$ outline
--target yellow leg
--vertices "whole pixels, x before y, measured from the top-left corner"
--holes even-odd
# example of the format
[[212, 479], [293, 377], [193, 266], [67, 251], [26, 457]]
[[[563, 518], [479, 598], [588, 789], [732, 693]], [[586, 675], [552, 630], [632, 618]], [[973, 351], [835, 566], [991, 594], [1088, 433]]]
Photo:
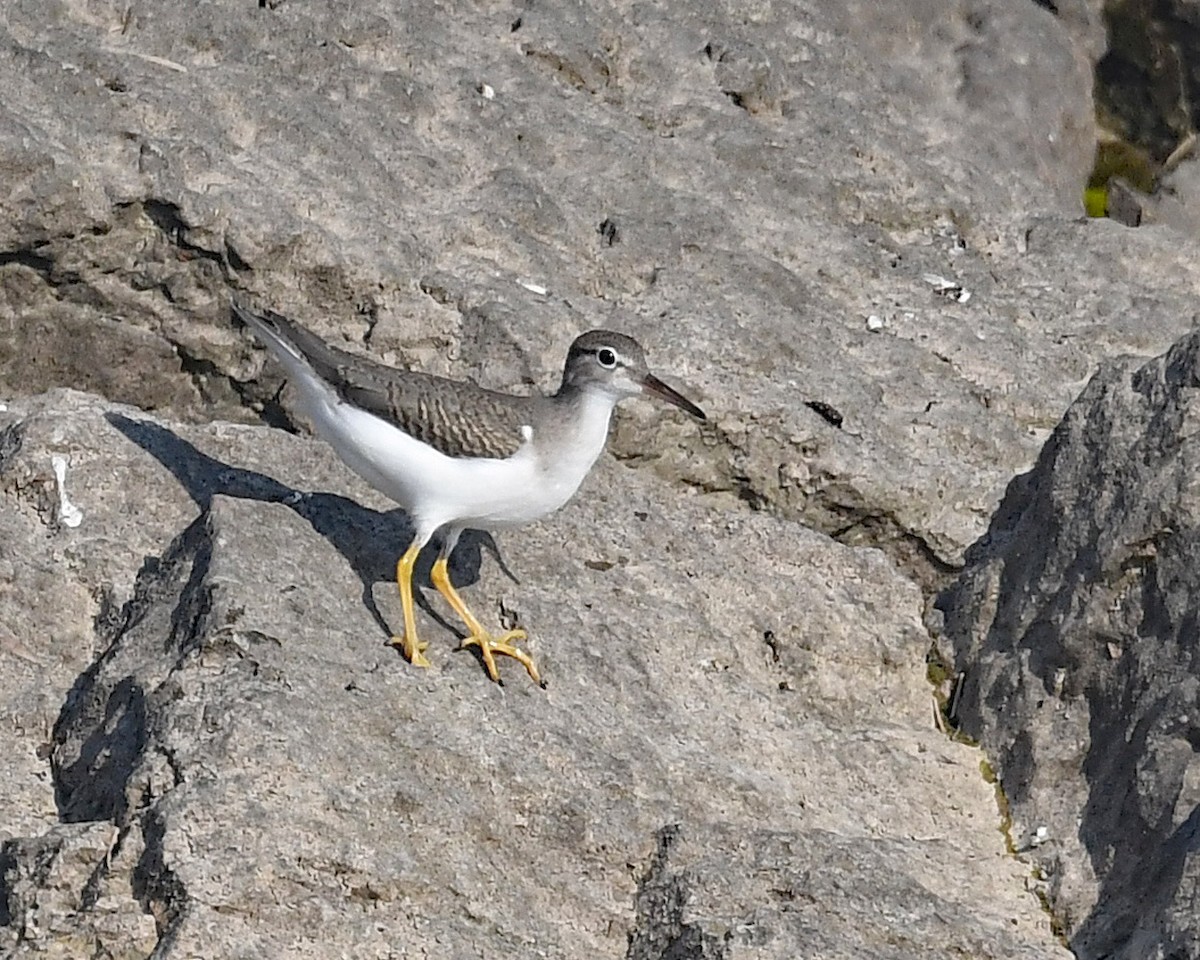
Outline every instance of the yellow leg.
[[431, 664], [422, 652], [428, 647], [427, 643], [418, 642], [416, 633], [412, 582], [413, 570], [422, 545], [415, 541], [398, 561], [397, 568], [397, 582], [401, 598], [404, 622], [404, 638], [393, 638], [392, 643], [401, 646], [407, 659], [416, 666], [427, 667]]
[[431, 581], [466, 625], [470, 635], [463, 642], [464, 647], [478, 645], [489, 676], [493, 681], [499, 682], [500, 678], [493, 654], [500, 654], [514, 658], [524, 666], [532, 679], [537, 683], [541, 683], [540, 675], [531, 657], [516, 647], [513, 642], [526, 638], [526, 632], [520, 629], [510, 630], [496, 637], [489, 635], [468, 608], [450, 581], [447, 558], [441, 556], [435, 563], [431, 572]]

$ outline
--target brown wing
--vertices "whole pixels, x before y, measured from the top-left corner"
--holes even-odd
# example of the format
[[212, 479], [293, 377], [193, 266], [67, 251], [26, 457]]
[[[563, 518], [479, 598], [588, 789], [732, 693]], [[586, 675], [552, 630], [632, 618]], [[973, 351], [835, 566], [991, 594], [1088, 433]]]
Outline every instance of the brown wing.
[[291, 344], [342, 399], [372, 413], [448, 456], [470, 458], [505, 458], [514, 454], [524, 441], [522, 427], [534, 424], [535, 408], [541, 398], [511, 396], [489, 391], [475, 385], [411, 371], [398, 370], [329, 345], [305, 327], [276, 313], [256, 315], [278, 338]]
[[530, 398], [496, 394], [470, 384], [412, 372], [399, 372], [381, 366], [370, 370], [358, 367], [335, 384], [339, 394], [346, 400], [391, 423], [417, 439], [452, 457], [505, 458], [514, 454], [524, 441], [522, 426], [531, 425], [528, 407]]

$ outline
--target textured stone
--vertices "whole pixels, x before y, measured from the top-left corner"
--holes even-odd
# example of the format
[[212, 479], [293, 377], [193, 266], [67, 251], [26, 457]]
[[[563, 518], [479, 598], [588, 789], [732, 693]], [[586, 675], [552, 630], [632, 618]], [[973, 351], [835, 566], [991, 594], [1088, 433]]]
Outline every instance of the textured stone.
[[[675, 11], [560, 3], [554, 9], [458, 6], [437, 17], [396, 19], [391, 5], [211, 4], [169, 11], [66, 2], [52, 8], [32, 0], [7, 5], [0, 71], [11, 97], [0, 109], [0, 164], [13, 188], [0, 217], [0, 289], [15, 291], [0, 316], [14, 334], [0, 354], [0, 390], [29, 394], [53, 385], [80, 386], [190, 419], [250, 419], [247, 401], [286, 421], [225, 312], [230, 284], [385, 358], [438, 373], [466, 372], [499, 389], [552, 382], [563, 350], [586, 327], [624, 328], [669, 362], [715, 414], [712, 430], [652, 462], [661, 475], [724, 492], [855, 543], [879, 544], [926, 582], [942, 577], [983, 530], [1008, 477], [1026, 464], [1098, 361], [1117, 352], [1161, 350], [1185, 329], [1197, 261], [1160, 233], [1130, 238], [1110, 225], [1075, 221], [1092, 150], [1089, 66], [1099, 22], [1086, 8], [993, 2], [801, 5], [690, 4]], [[625, 416], [614, 442], [619, 457], [644, 457], [648, 413]], [[841, 413], [837, 430], [808, 404]]]
[[[142, 5], [85, 0], [11, 0], [0, 17], [0, 388], [0, 700], [3, 950], [98, 954], [147, 949], [150, 917], [159, 956], [770, 956], [1063, 956], [1004, 841], [978, 753], [933, 731], [920, 592], [944, 583], [1098, 364], [1120, 353], [1157, 354], [1190, 328], [1200, 267], [1191, 233], [1081, 220], [1079, 196], [1092, 156], [1090, 63], [1100, 54], [1104, 27], [1087, 3], [935, 2], [446, 5], [414, 17], [385, 2]], [[231, 289], [375, 357], [504, 389], [553, 388], [566, 346], [587, 327], [626, 329], [713, 417], [705, 429], [633, 404], [584, 496], [559, 517], [502, 539], [522, 584], [502, 580], [478, 536], [462, 543], [454, 568], [481, 614], [526, 622], [550, 688], [492, 687], [425, 610], [435, 668], [419, 675], [382, 643], [397, 615], [390, 574], [409, 527], [311, 441], [249, 424], [296, 425], [276, 372], [228, 320]], [[53, 457], [83, 522], [63, 507]]]
[[1013, 842], [1039, 866], [1047, 896], [1080, 958], [1196, 957], [1200, 929], [1194, 907], [1199, 891], [1195, 852], [1200, 794], [1200, 687], [1196, 557], [1200, 548], [1200, 334], [1190, 334], [1156, 361], [1110, 363], [1097, 374], [1051, 437], [1032, 472], [1013, 481], [990, 529], [955, 588], [942, 598], [948, 635], [965, 678], [960, 714], [965, 729], [993, 755], [1011, 813]]
[[[126, 956], [336, 956], [350, 942], [358, 955], [826, 957], [911, 956], [1045, 957], [1060, 954], [996, 827], [992, 790], [979, 775], [980, 752], [949, 741], [932, 727], [919, 592], [876, 549], [850, 548], [717, 495], [676, 491], [649, 472], [606, 461], [563, 515], [505, 536], [499, 545], [524, 582], [506, 581], [475, 538], [463, 538], [451, 568], [482, 615], [520, 617], [549, 684], [544, 691], [510, 670], [506, 686], [490, 684], [473, 654], [458, 651], [438, 605], [421, 611], [432, 669], [413, 669], [385, 642], [399, 614], [390, 575], [408, 523], [344, 470], [322, 444], [261, 426], [165, 424], [74, 392], [11, 405], [0, 426], [23, 442], [4, 458], [3, 491], [14, 556], [59, 556], [55, 571], [105, 603], [45, 613], [47, 630], [98, 654], [88, 667], [31, 666], [26, 679], [3, 676], [5, 696], [41, 690], [62, 704], [46, 746], [49, 782], [3, 754], [5, 811], [41, 804], [57, 811], [59, 823], [10, 837], [0, 850], [5, 935], [16, 956], [66, 955], [127, 929]], [[30, 480], [55, 453], [70, 460], [66, 492], [83, 519], [73, 528], [56, 520], [56, 496]]]

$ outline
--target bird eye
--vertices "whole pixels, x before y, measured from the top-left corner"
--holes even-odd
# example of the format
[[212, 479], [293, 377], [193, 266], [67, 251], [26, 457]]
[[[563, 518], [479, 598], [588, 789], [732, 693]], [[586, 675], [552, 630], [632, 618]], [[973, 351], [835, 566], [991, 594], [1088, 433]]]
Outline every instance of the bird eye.
[[617, 355], [615, 351], [607, 347], [603, 347], [598, 350], [596, 355], [598, 361], [601, 366], [607, 369], [613, 369], [617, 364]]

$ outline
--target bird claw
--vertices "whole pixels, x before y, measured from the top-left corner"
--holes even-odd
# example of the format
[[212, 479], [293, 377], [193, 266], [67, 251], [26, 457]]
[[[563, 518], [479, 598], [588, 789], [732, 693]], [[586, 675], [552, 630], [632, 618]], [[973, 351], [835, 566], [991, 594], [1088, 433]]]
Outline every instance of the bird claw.
[[428, 647], [428, 642], [410, 642], [407, 637], [394, 637], [390, 640], [392, 645], [400, 648], [406, 659], [415, 666], [422, 667], [431, 667], [431, 662], [424, 656], [424, 652]]
[[496, 654], [510, 657], [521, 663], [535, 683], [542, 684], [541, 678], [533, 659], [526, 653], [515, 646], [513, 642], [527, 639], [527, 634], [523, 629], [508, 630], [499, 636], [493, 637], [483, 633], [473, 635], [463, 640], [460, 648], [479, 646], [481, 656], [490, 678], [495, 682], [500, 682], [500, 674], [494, 658]]

